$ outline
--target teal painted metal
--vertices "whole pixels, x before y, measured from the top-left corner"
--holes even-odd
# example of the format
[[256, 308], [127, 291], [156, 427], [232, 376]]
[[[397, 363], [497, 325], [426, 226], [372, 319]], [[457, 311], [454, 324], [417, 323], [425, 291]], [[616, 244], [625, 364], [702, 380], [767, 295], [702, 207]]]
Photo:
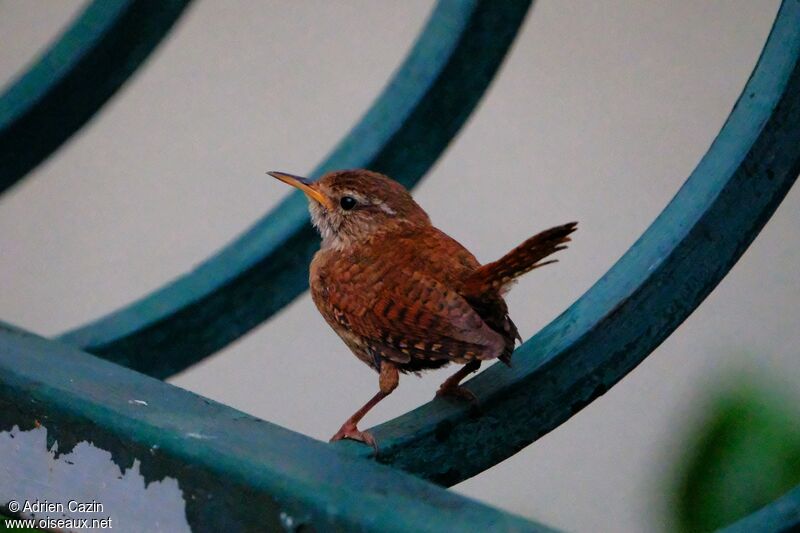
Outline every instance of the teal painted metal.
[[[496, 464], [569, 418], [629, 372], [686, 318], [728, 271], [769, 218], [800, 172], [800, 0], [785, 0], [758, 65], [718, 138], [679, 193], [627, 254], [573, 306], [518, 350], [513, 370], [496, 365], [469, 383], [482, 400], [480, 412], [438, 400], [373, 430], [382, 445], [379, 461], [443, 484], [452, 484]], [[486, 527], [536, 531], [540, 526], [474, 503], [351, 454], [367, 455], [367, 448], [353, 443], [323, 444], [69, 348], [0, 325], [0, 435], [14, 426], [26, 430], [42, 424], [61, 455], [84, 441], [109, 451], [123, 471], [139, 459], [146, 480], [175, 476], [187, 503], [187, 519], [198, 530], [286, 527], [285, 516], [297, 517], [300, 524], [325, 529], [442, 529]], [[253, 327], [251, 313], [261, 321], [305, 288], [305, 261], [302, 283], [294, 278], [269, 278], [273, 288], [289, 283], [289, 288], [264, 304], [256, 297], [242, 299], [271, 272], [282, 271], [311, 253], [303, 203], [295, 196], [282, 205], [286, 219], [273, 214], [198, 271], [204, 275], [187, 278], [109, 320], [66, 337], [73, 341], [107, 339], [97, 351], [122, 349], [122, 356], [104, 353], [109, 359], [131, 364], [134, 350], [148, 348], [144, 364], [152, 374], [170, 374]], [[372, 154], [369, 166], [416, 182], [455, 134], [491, 78], [528, 5], [519, 4], [519, 17], [500, 18], [487, 4], [441, 4], [403, 69], [385, 93], [410, 106], [392, 129], [380, 126], [395, 117], [391, 100], [380, 100], [328, 161], [331, 166], [351, 166], [336, 161]], [[489, 66], [440, 131], [428, 132], [430, 117], [458, 97], [460, 86], [448, 84], [472, 64], [480, 37], [466, 45], [467, 35], [484, 33], [495, 24], [506, 27], [506, 46], [494, 50], [496, 62]], [[438, 50], [441, 69], [428, 72], [423, 58], [417, 67], [433, 76], [422, 95], [400, 82], [429, 36], [428, 51], [435, 49], [435, 20], [448, 12], [455, 18], [439, 20], [447, 35], [460, 37]], [[797, 524], [797, 489], [740, 523], [766, 530]], [[425, 147], [424, 156], [403, 173], [403, 156]], [[208, 329], [207, 337], [186, 343], [170, 337]], [[199, 356], [173, 360], [176, 349], [202, 348]], [[166, 347], [169, 364], [160, 366], [146, 358], [158, 358], [158, 347]], [[288, 256], [277, 252], [276, 244], [292, 248]], [[385, 135], [370, 145], [374, 128]], [[222, 313], [223, 319], [209, 322], [209, 313]], [[225, 269], [223, 263], [233, 260], [235, 271]], [[0, 481], [0, 492], [15, 488]]]
[[[437, 400], [371, 430], [381, 445], [379, 461], [449, 486], [501, 462], [562, 423], [606, 391], [642, 361], [703, 301], [747, 248], [789, 190], [800, 171], [800, 0], [784, 0], [760, 59], [731, 114], [706, 155], [678, 193], [632, 248], [578, 301], [515, 352], [513, 369], [496, 364], [466, 384], [481, 400], [480, 414], [468, 407]], [[363, 456], [369, 450], [349, 441], [336, 445]]]
[[[57, 457], [90, 447], [108, 451], [119, 470], [83, 464], [83, 468], [75, 467], [62, 492], [75, 498], [77, 484], [103, 486], [112, 484], [135, 465], [144, 477], [145, 494], [152, 481], [176, 481], [180, 491], [177, 502], [185, 501], [185, 517], [193, 531], [460, 531], [545, 531], [544, 527], [468, 499], [421, 480], [373, 462], [342, 455], [322, 443], [58, 343], [0, 324], [0, 439], [8, 439], [15, 425], [15, 442], [25, 445], [24, 432], [44, 426], [50, 446], [57, 442]], [[36, 474], [17, 463], [0, 461], [0, 505], [20, 497], [20, 481]], [[131, 501], [133, 491], [98, 490], [95, 497], [110, 512], [142, 501]], [[116, 524], [120, 530], [156, 530], [150, 515], [160, 510], [155, 507], [137, 515], [137, 524]], [[51, 471], [44, 468], [41, 479], [34, 479], [39, 496], [54, 486]], [[100, 453], [98, 461], [109, 461], [107, 454]], [[42, 453], [36, 449], [25, 449], [24, 454]]]
[[142, 63], [170, 29], [191, 0], [165, 0], [158, 2], [143, 0], [94, 0], [50, 49], [46, 51], [36, 64], [0, 96], [0, 193], [12, 185], [46, 158], [88, 121]]
[[721, 533], [786, 533], [800, 530], [800, 485], [768, 505], [737, 522], [721, 530]]
[[[231, 244], [191, 272], [132, 305], [61, 336], [60, 340], [147, 374], [164, 378], [184, 369], [221, 348], [264, 321], [308, 288], [308, 264], [320, 241], [309, 223], [305, 197], [297, 192]], [[488, 86], [520, 27], [531, 1], [516, 0], [503, 2], [440, 0], [406, 60], [368, 112], [325, 161], [312, 172], [313, 177], [332, 169], [362, 167], [388, 173], [409, 187], [418, 181], [436, 160], [462, 126]]]

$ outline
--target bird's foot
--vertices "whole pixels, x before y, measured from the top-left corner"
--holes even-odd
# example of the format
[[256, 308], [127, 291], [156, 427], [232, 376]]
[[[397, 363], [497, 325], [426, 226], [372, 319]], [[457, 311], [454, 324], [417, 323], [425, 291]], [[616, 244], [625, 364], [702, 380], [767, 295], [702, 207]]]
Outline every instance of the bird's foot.
[[356, 424], [346, 422], [330, 440], [330, 442], [333, 442], [345, 439], [355, 440], [366, 444], [372, 446], [377, 454], [378, 450], [377, 442], [376, 441], [372, 434], [366, 431], [361, 431], [357, 429]]
[[436, 397], [451, 398], [468, 401], [474, 405], [478, 405], [478, 398], [473, 392], [461, 385], [455, 385], [449, 386], [443, 385], [436, 391]]

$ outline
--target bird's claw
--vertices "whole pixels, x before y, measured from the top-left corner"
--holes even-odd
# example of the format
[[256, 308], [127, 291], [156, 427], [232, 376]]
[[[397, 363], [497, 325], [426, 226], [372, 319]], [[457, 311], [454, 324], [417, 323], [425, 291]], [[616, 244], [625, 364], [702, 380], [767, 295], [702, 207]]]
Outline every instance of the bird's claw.
[[372, 434], [367, 431], [362, 431], [358, 430], [355, 424], [344, 423], [339, 430], [329, 441], [333, 442], [345, 439], [358, 441], [366, 444], [372, 446], [375, 451], [376, 456], [378, 452], [377, 442]]
[[457, 385], [453, 386], [443, 386], [438, 389], [436, 393], [436, 397], [449, 398], [453, 398], [461, 400], [465, 400], [475, 405], [478, 405], [478, 398], [473, 392], [461, 385]]

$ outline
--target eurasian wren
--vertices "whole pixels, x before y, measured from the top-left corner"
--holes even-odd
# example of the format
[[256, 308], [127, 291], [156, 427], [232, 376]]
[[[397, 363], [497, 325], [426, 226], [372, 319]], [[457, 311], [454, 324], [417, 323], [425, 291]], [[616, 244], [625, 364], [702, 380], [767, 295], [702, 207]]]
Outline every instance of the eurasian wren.
[[480, 367], [482, 361], [496, 358], [508, 364], [520, 334], [509, 316], [503, 295], [517, 276], [556, 260], [542, 260], [565, 247], [578, 223], [556, 226], [527, 240], [497, 261], [481, 266], [474, 256], [459, 243], [432, 225], [428, 216], [402, 185], [381, 174], [365, 170], [347, 170], [328, 173], [316, 182], [281, 172], [269, 172], [272, 176], [303, 191], [309, 199], [310, 218], [322, 236], [322, 245], [310, 264], [311, 297], [325, 319], [357, 357], [379, 373], [379, 392], [344, 423], [331, 440], [352, 439], [376, 446], [373, 436], [356, 428], [365, 414], [397, 387], [400, 373], [416, 373], [454, 363], [465, 365], [442, 384], [436, 395], [475, 399], [459, 382]]

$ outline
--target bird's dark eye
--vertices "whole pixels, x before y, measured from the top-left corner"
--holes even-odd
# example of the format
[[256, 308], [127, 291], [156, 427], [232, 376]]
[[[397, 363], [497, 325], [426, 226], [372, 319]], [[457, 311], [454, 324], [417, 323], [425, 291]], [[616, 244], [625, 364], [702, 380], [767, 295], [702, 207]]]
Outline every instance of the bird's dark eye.
[[340, 205], [343, 210], [348, 211], [352, 209], [357, 205], [357, 201], [353, 197], [349, 196], [343, 196], [340, 200]]

